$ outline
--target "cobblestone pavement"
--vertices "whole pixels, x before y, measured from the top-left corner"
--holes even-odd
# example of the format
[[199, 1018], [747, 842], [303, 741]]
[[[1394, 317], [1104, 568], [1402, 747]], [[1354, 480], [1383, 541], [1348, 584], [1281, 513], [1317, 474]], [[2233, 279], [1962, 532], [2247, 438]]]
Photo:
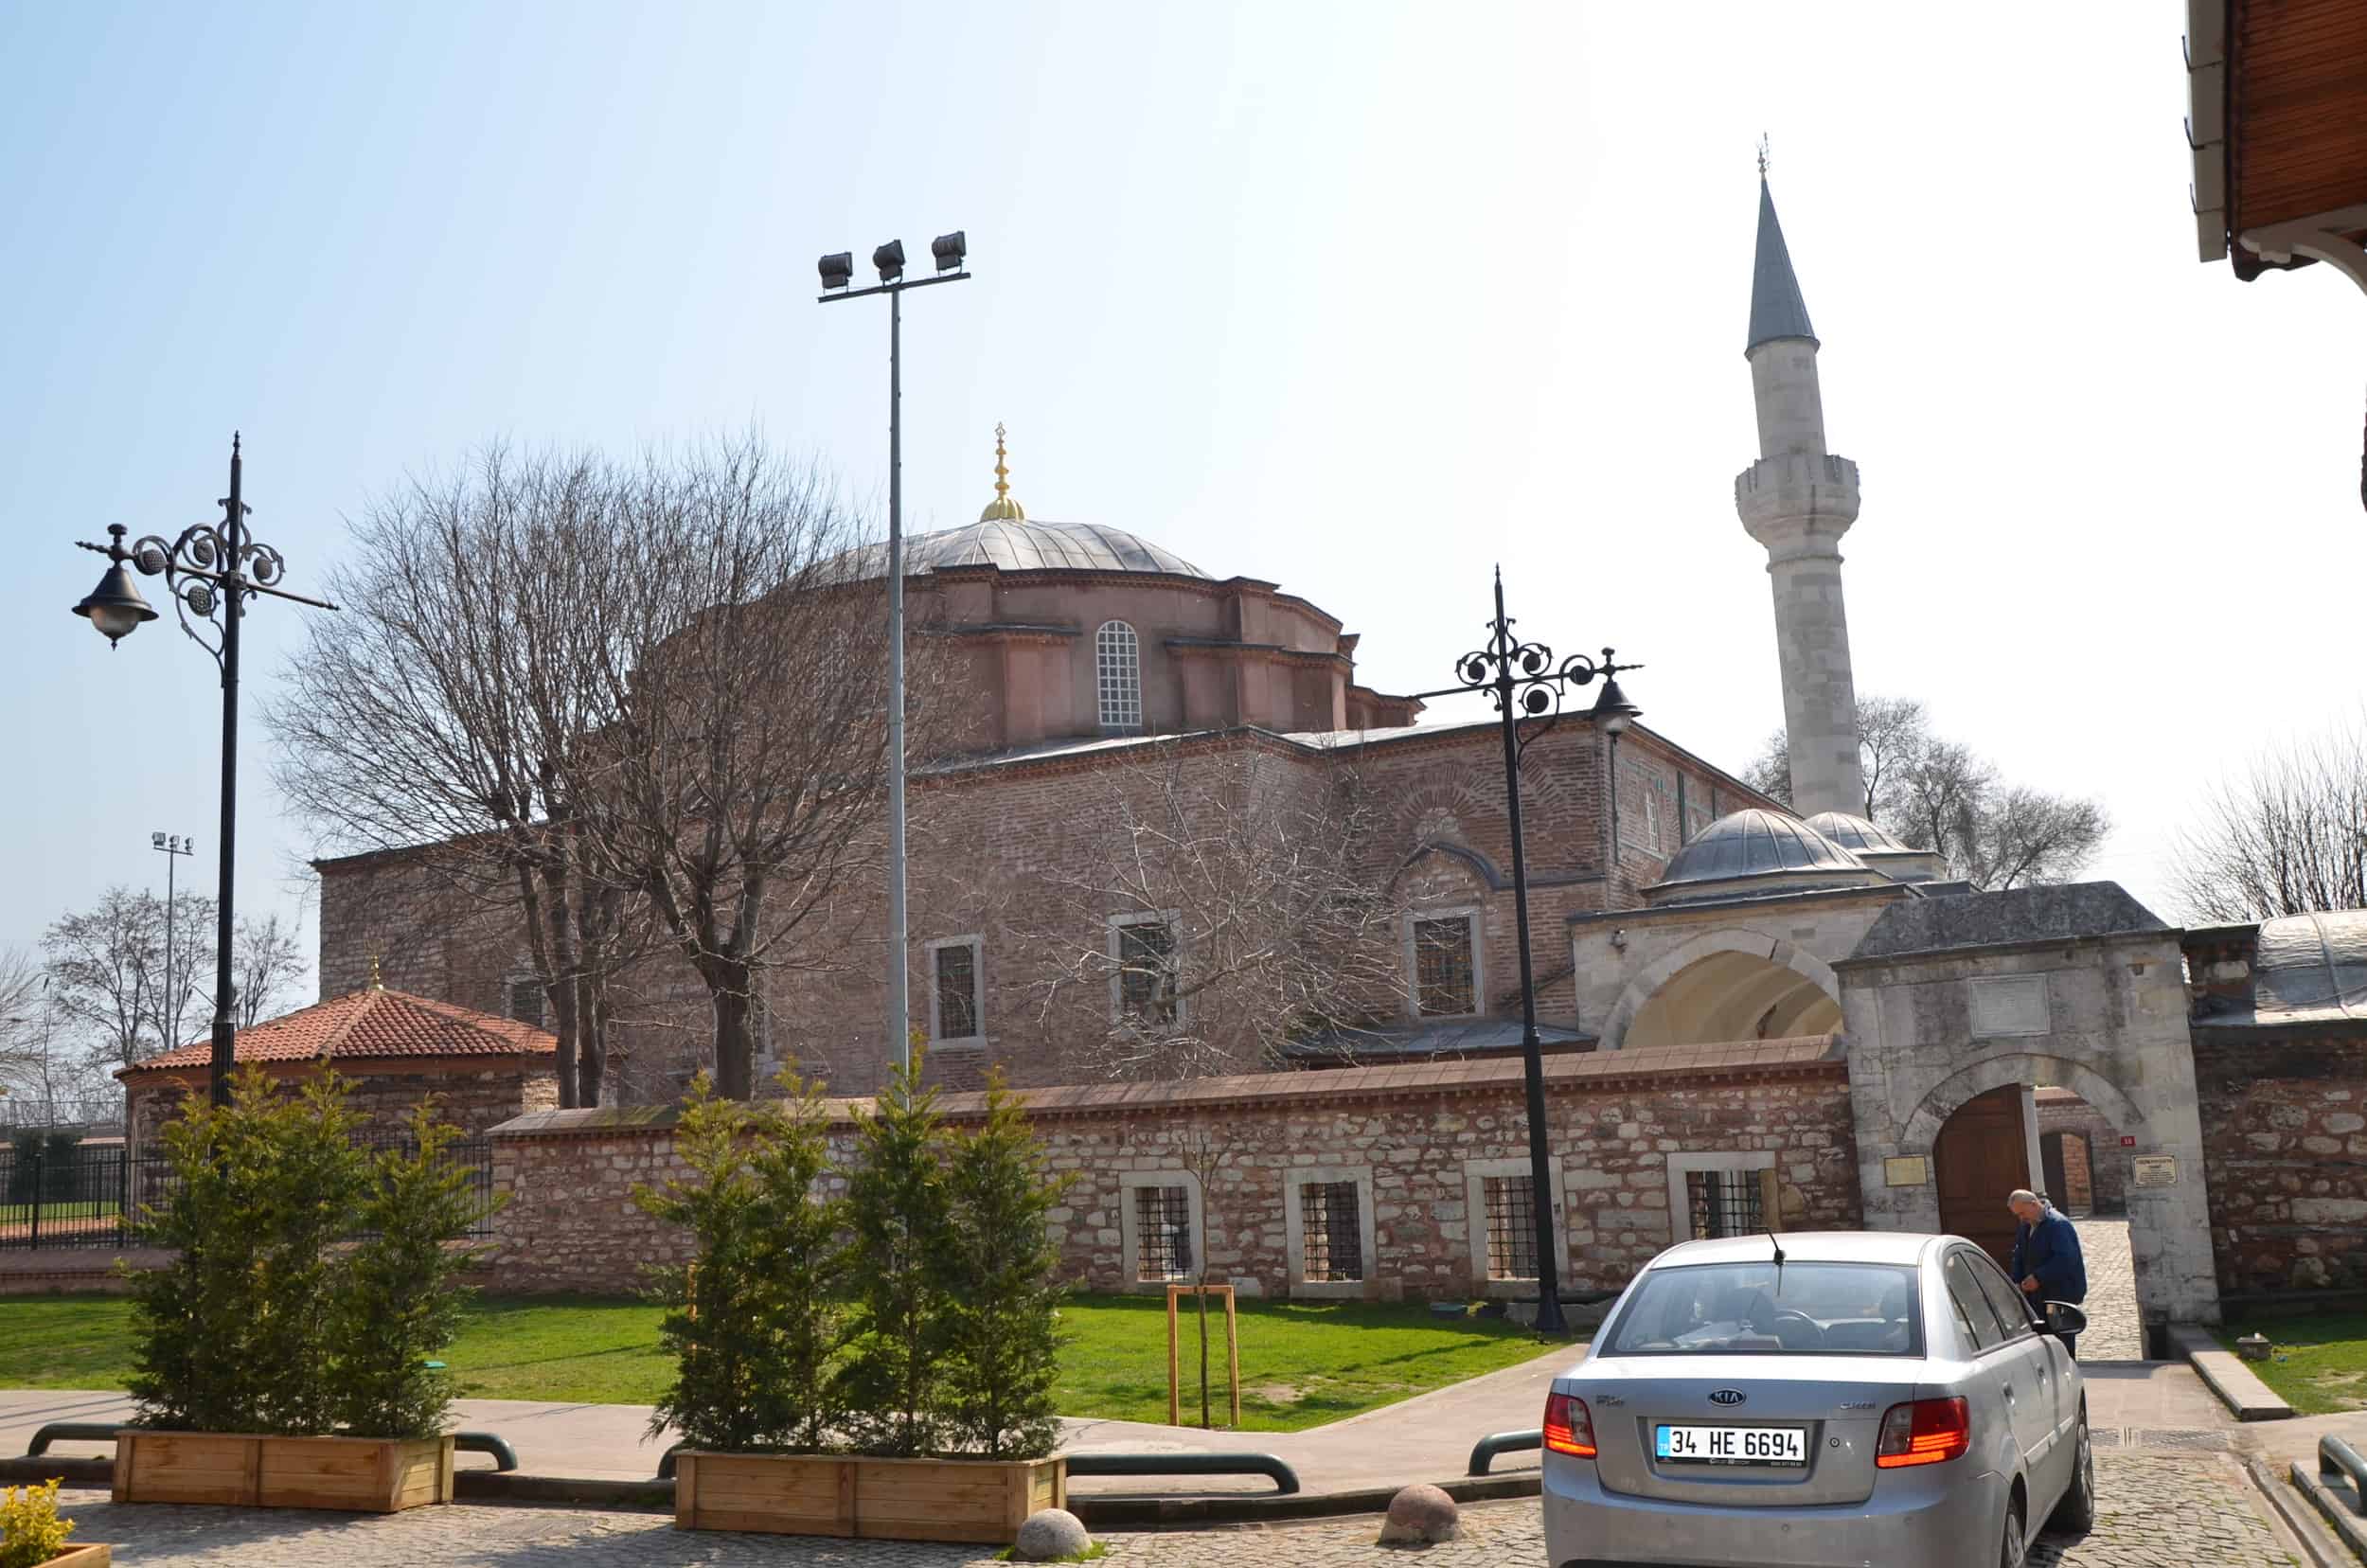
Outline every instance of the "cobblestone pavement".
[[[695, 1565], [771, 1564], [815, 1568], [977, 1568], [994, 1559], [981, 1548], [677, 1532], [664, 1514], [456, 1505], [383, 1517], [109, 1504], [101, 1492], [63, 1494], [82, 1540], [114, 1541], [118, 1562], [280, 1568], [327, 1563], [342, 1568], [407, 1568], [429, 1563], [458, 1568], [691, 1568]], [[2031, 1559], [2034, 1568], [2263, 1568], [2290, 1562], [2250, 1497], [2235, 1463], [2224, 1454], [2097, 1453], [2101, 1513], [2096, 1529], [2081, 1539], [2044, 1538]], [[1467, 1507], [1463, 1539], [1417, 1553], [1376, 1547], [1377, 1520], [1367, 1517], [1267, 1529], [1110, 1536], [1109, 1568], [1184, 1568], [1193, 1565], [1237, 1565], [1241, 1568], [1344, 1568], [1419, 1560], [1434, 1568], [1542, 1564], [1541, 1518], [1534, 1499]]]
[[2124, 1219], [2091, 1219], [2074, 1221], [2089, 1281], [2089, 1293], [2084, 1304], [2090, 1326], [2078, 1340], [2077, 1352], [2082, 1361], [2139, 1360], [2144, 1356], [2142, 1323], [2136, 1301], [2128, 1222]]

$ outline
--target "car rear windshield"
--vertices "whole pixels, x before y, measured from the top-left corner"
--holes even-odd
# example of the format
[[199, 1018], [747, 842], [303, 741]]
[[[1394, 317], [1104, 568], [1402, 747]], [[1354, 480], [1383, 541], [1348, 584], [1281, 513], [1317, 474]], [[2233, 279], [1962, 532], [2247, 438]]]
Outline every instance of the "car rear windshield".
[[1658, 1268], [1646, 1272], [1597, 1350], [1602, 1355], [1703, 1354], [1842, 1354], [1918, 1357], [1924, 1353], [1916, 1294], [1916, 1272], [1911, 1267], [1878, 1264], [1770, 1260]]

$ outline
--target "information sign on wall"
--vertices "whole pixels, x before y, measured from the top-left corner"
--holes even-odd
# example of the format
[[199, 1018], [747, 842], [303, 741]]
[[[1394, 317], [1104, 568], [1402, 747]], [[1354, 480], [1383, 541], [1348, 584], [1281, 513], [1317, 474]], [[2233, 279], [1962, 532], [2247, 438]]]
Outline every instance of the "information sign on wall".
[[2131, 1172], [2134, 1185], [2141, 1187], [2158, 1187], [2175, 1185], [2177, 1178], [2177, 1160], [2170, 1155], [2137, 1156], [2131, 1163]]

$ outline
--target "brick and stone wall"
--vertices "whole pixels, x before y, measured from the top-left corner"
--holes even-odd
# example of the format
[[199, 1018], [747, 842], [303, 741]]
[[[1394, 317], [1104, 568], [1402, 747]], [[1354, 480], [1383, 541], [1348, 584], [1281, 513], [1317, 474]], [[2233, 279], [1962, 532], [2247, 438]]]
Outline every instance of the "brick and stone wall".
[[2127, 1188], [2133, 1149], [2122, 1144], [2123, 1131], [2069, 1089], [2039, 1088], [2035, 1096], [2038, 1129], [2042, 1146], [2058, 1134], [2074, 1134], [2064, 1142], [2065, 1193], [2047, 1195], [2058, 1204], [2100, 1215], [2119, 1215], [2127, 1213]]
[[[1211, 1273], [1261, 1294], [1451, 1299], [1523, 1292], [1522, 1282], [1487, 1280], [1484, 1179], [1527, 1168], [1520, 1063], [1494, 1060], [1207, 1079], [1148, 1091], [1140, 1085], [1037, 1090], [1023, 1096], [1053, 1167], [1074, 1183], [1055, 1219], [1069, 1275], [1083, 1287], [1104, 1292], [1141, 1287], [1138, 1186], [1182, 1186], [1204, 1222]], [[1853, 1228], [1861, 1219], [1845, 1071], [1830, 1041], [1819, 1040], [1550, 1059], [1549, 1107], [1567, 1290], [1613, 1291], [1673, 1238], [1672, 1187], [1682, 1204], [1686, 1171], [1776, 1175], [1786, 1228]], [[495, 1186], [508, 1195], [486, 1278], [499, 1290], [614, 1292], [633, 1286], [644, 1264], [683, 1260], [683, 1239], [633, 1207], [632, 1189], [679, 1174], [669, 1112], [606, 1109], [527, 1116], [494, 1131]], [[1306, 1280], [1299, 1197], [1308, 1180], [1353, 1185], [1370, 1256], [1358, 1285]], [[851, 1147], [853, 1102], [834, 1104], [833, 1148], [842, 1167]], [[981, 1096], [953, 1094], [941, 1103], [951, 1120], [975, 1119]]]
[[[377, 1063], [340, 1063], [338, 1070], [352, 1086], [350, 1104], [372, 1131], [395, 1131], [404, 1124], [422, 1096], [432, 1093], [439, 1097], [439, 1114], [473, 1136], [527, 1113], [555, 1109], [559, 1101], [555, 1068], [549, 1060], [483, 1061], [479, 1059], [448, 1059], [419, 1063], [416, 1069], [383, 1070]], [[128, 1086], [127, 1096], [133, 1138], [137, 1146], [152, 1148], [157, 1129], [176, 1111], [186, 1095], [205, 1093], [204, 1074], [175, 1074], [164, 1084]], [[311, 1063], [274, 1064], [274, 1077], [285, 1080], [310, 1073]]]
[[2198, 1039], [2195, 1055], [2211, 1203], [2211, 1234], [2222, 1287], [2232, 1292], [2367, 1289], [2367, 1039], [2353, 1025], [2344, 1034], [2273, 1035], [2226, 1042]]
[[[1060, 889], [1109, 818], [1111, 791], [1127, 749], [990, 760], [916, 776], [911, 796], [911, 989], [916, 1025], [929, 1026], [933, 941], [978, 937], [984, 1042], [935, 1052], [933, 1070], [949, 1088], [975, 1087], [995, 1064], [1019, 1087], [1093, 1081], [1109, 1074], [1081, 1059], [1093, 1021], [1050, 1005], [1048, 948], [1103, 939], [1097, 918], [1063, 934], [1037, 930], [1047, 908], [1077, 910], [1076, 888]], [[1616, 833], [1604, 793], [1609, 747], [1575, 721], [1537, 740], [1522, 765], [1533, 959], [1541, 1023], [1579, 1028], [1579, 994], [1564, 927], [1571, 915], [1636, 906], [1680, 844], [1687, 823], [1763, 799], [1659, 737], [1634, 729], [1615, 750], [1622, 793]], [[1242, 757], [1313, 783], [1350, 767], [1378, 822], [1371, 878], [1404, 903], [1476, 908], [1487, 1013], [1517, 1016], [1517, 958], [1506, 809], [1495, 730], [1473, 725], [1315, 750], [1243, 732], [1183, 743], [1210, 757]], [[365, 984], [375, 954], [389, 986], [497, 1013], [507, 1010], [507, 980], [522, 971], [524, 944], [510, 912], [454, 893], [457, 880], [415, 858], [379, 854], [322, 863], [321, 971], [325, 995]], [[794, 968], [766, 977], [762, 1037], [772, 1061], [792, 1059], [841, 1094], [871, 1093], [884, 1078], [889, 1054], [881, 1025], [879, 893], [868, 877], [854, 879], [793, 935]], [[683, 958], [662, 947], [614, 985], [627, 1103], [670, 1100], [712, 1040], [705, 993]]]

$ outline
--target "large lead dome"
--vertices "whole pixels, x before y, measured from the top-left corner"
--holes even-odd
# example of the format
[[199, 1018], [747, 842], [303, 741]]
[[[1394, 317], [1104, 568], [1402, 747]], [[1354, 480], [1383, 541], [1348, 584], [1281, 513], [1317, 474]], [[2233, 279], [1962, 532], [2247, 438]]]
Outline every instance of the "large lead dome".
[[1654, 904], [1820, 885], [1854, 885], [1876, 880], [1865, 863], [1806, 824], [1786, 814], [1760, 809], [1744, 809], [1714, 821], [1682, 847], [1669, 863], [1662, 881], [1649, 891]]

